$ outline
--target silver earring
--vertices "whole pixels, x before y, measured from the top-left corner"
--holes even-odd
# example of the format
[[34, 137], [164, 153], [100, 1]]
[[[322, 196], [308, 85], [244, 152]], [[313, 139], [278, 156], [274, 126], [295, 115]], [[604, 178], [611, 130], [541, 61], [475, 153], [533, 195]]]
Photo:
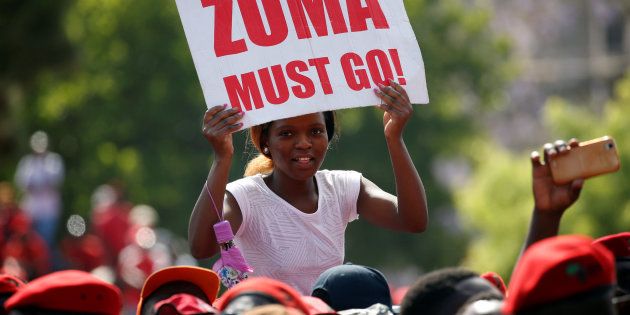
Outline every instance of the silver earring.
[[263, 154], [268, 155], [269, 153], [269, 149], [268, 147], [264, 147], [263, 150]]

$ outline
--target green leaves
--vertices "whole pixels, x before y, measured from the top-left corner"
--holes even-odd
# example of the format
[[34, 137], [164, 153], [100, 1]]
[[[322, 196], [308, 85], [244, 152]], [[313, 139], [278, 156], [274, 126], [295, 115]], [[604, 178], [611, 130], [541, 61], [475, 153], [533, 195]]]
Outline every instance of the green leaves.
[[[478, 270], [491, 270], [499, 272], [505, 277], [509, 275], [524, 240], [533, 207], [533, 200], [531, 188], [531, 165], [529, 161], [529, 152], [512, 153], [489, 141], [482, 141], [474, 144], [475, 168], [474, 175], [468, 186], [456, 194], [455, 203], [464, 219], [478, 236], [470, 247], [465, 261], [467, 265]], [[605, 104], [601, 113], [558, 98], [550, 98], [544, 109], [545, 126], [553, 137], [549, 141], [576, 137], [582, 141], [606, 135], [612, 136], [616, 141], [622, 167], [618, 172], [587, 180], [577, 202], [564, 215], [561, 226], [561, 234], [584, 234], [594, 238], [623, 231], [630, 225], [630, 202], [627, 197], [627, 187], [630, 187], [630, 171], [627, 166], [630, 162], [630, 125], [625, 120], [630, 114], [630, 74], [616, 84], [614, 99]]]

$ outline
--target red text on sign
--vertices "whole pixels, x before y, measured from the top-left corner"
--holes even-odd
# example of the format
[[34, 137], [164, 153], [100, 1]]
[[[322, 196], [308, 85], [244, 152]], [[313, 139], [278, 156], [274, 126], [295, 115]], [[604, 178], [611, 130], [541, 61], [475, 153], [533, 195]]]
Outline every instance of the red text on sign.
[[[291, 61], [285, 66], [277, 65], [238, 75], [234, 75], [223, 78], [227, 93], [230, 101], [231, 107], [237, 107], [247, 111], [264, 108], [263, 96], [268, 103], [278, 105], [285, 103], [289, 98], [291, 94], [298, 98], [303, 99], [312, 97], [316, 92], [316, 86], [312, 79], [304, 73], [310, 70], [312, 66], [315, 70], [320, 81], [320, 86], [324, 94], [332, 94], [333, 92], [326, 67], [330, 63], [327, 57], [309, 59], [307, 62], [299, 60]], [[262, 94], [259, 87], [262, 87]], [[290, 84], [287, 79], [291, 80]]]
[[[348, 14], [348, 21], [346, 21], [342, 13], [341, 0], [286, 0], [289, 8], [290, 20], [286, 17], [281, 5], [281, 0], [260, 0], [263, 8], [259, 8], [257, 0], [201, 0], [202, 7], [214, 6], [215, 10], [214, 29], [214, 50], [217, 57], [242, 53], [248, 50], [245, 38], [234, 39], [232, 30], [234, 22], [243, 23], [249, 39], [255, 45], [266, 47], [278, 45], [288, 38], [288, 23], [291, 22], [299, 39], [307, 39], [312, 37], [309, 21], [316, 33], [318, 37], [329, 36], [328, 23], [332, 26], [332, 34], [367, 31], [368, 27], [367, 19], [371, 19], [375, 29], [388, 29], [389, 25], [378, 0], [345, 0]], [[233, 22], [233, 15], [234, 1], [238, 3], [242, 19]], [[262, 15], [263, 11], [269, 28], [268, 34], [265, 27]]]
[[387, 52], [377, 49], [368, 52], [364, 58], [354, 52], [350, 52], [343, 55], [340, 60], [341, 66], [348, 85], [353, 91], [359, 91], [372, 88], [372, 83], [387, 85], [387, 79], [394, 79], [394, 70], [399, 84], [404, 85], [406, 84], [397, 49], [389, 49]]

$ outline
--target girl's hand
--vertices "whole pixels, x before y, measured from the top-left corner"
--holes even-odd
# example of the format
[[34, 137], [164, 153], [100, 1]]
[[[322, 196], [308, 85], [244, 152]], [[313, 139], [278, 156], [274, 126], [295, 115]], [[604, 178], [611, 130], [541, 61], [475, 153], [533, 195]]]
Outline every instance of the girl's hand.
[[403, 129], [407, 122], [412, 117], [413, 109], [406, 91], [397, 83], [390, 79], [389, 80], [389, 86], [386, 86], [379, 84], [379, 88], [375, 89], [374, 90], [376, 94], [384, 103], [377, 106], [385, 112], [383, 117], [384, 131], [386, 138], [393, 139], [402, 137]]
[[212, 107], [205, 112], [202, 128], [203, 134], [211, 145], [217, 157], [230, 157], [234, 154], [234, 149], [232, 141], [232, 134], [240, 129], [242, 125], [241, 120], [244, 114], [239, 108], [228, 108], [226, 104]]

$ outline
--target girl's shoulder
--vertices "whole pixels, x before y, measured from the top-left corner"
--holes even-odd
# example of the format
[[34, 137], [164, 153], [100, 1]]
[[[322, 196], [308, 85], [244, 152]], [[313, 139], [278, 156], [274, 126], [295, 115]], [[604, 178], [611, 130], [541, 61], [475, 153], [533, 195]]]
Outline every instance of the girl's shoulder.
[[338, 177], [355, 176], [360, 175], [362, 174], [358, 172], [353, 170], [332, 170], [325, 169], [317, 171], [317, 175], [320, 176]]
[[338, 183], [342, 182], [343, 183], [356, 181], [360, 181], [362, 174], [356, 171], [350, 170], [329, 170], [325, 169], [317, 172], [316, 176], [319, 177], [318, 179], [333, 183]]
[[257, 174], [255, 175], [249, 176], [238, 179], [228, 183], [226, 188], [229, 190], [239, 187], [244, 188], [248, 188], [255, 187], [259, 186], [261, 181], [262, 181], [262, 176], [261, 174]]

